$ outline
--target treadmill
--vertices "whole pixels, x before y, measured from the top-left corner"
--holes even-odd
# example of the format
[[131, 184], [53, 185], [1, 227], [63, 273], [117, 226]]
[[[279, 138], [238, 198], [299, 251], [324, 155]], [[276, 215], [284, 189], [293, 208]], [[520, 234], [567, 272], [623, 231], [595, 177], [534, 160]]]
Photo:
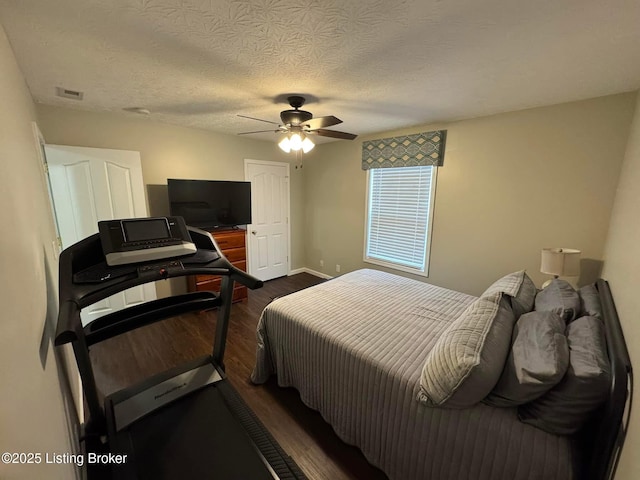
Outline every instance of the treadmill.
[[[194, 479], [243, 480], [306, 479], [300, 469], [282, 449], [225, 378], [224, 354], [234, 282], [238, 282], [252, 289], [261, 288], [261, 281], [236, 268], [226, 259], [209, 233], [192, 227], [185, 227], [196, 252], [185, 255], [109, 266], [104, 251], [104, 236], [99, 233], [86, 238], [61, 252], [59, 264], [59, 313], [55, 342], [57, 346], [71, 343], [80, 373], [88, 415], [83, 428], [81, 443], [89, 479]], [[180, 314], [217, 308], [217, 319], [213, 354], [171, 369], [107, 396], [101, 406], [89, 355], [89, 348], [95, 344], [121, 334]], [[83, 327], [80, 316], [80, 310], [130, 287], [163, 279], [194, 274], [222, 275], [220, 292], [196, 292], [155, 300], [103, 316]]]

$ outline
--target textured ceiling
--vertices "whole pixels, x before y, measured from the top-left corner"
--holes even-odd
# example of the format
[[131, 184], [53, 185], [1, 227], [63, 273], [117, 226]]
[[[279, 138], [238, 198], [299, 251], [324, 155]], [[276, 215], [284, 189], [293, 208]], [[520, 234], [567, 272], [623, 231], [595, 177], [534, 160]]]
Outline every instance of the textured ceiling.
[[[277, 121], [288, 93], [304, 94], [310, 99], [305, 107], [317, 116], [335, 115], [345, 122], [334, 128], [359, 135], [436, 121], [453, 120], [640, 89], [640, 0], [386, 0], [0, 0], [0, 17], [36, 102], [100, 111], [119, 111], [133, 107], [147, 107], [155, 120], [229, 133], [269, 128], [267, 124], [236, 117], [240, 114]], [[56, 97], [56, 86], [82, 91], [85, 99], [78, 101]]]

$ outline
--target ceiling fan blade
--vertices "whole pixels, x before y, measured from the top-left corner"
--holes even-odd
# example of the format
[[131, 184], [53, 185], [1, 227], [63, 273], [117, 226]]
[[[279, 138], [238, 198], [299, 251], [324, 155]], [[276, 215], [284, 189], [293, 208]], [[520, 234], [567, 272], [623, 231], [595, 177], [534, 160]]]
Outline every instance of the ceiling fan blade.
[[281, 130], [277, 130], [269, 129], [271, 130], [254, 131], [248, 132], [244, 132], [238, 133], [238, 135], [242, 135], [260, 133], [264, 133], [268, 132], [275, 133], [281, 132]]
[[267, 120], [265, 120], [253, 117], [237, 114], [238, 117], [240, 117], [255, 120], [273, 124], [275, 125], [279, 125], [279, 123]]
[[323, 129], [319, 129], [312, 132], [320, 136], [330, 137], [334, 138], [350, 140], [356, 139], [357, 135], [349, 133], [331, 130]]
[[314, 130], [339, 124], [343, 121], [334, 116], [325, 116], [321, 117], [314, 118], [305, 122], [301, 123], [301, 126], [308, 126], [312, 130]]

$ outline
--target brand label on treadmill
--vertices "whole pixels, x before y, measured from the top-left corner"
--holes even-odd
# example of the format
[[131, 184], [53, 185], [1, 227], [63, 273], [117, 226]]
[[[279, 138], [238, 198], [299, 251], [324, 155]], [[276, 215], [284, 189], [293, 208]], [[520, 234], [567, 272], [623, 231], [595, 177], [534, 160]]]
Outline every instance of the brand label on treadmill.
[[162, 382], [121, 402], [114, 404], [114, 411], [116, 430], [119, 431], [151, 412], [165, 405], [207, 385], [223, 380], [213, 365], [207, 364], [176, 376]]
[[182, 384], [172, 387], [165, 392], [159, 394], [154, 397], [154, 400], [158, 400], [166, 395], [173, 393], [180, 389], [185, 387], [189, 385], [186, 382]]

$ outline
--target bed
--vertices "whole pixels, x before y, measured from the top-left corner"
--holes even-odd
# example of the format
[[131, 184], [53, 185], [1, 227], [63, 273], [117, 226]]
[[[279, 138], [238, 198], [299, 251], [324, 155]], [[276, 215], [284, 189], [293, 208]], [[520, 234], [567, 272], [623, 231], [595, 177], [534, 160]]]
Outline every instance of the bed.
[[[319, 412], [345, 442], [358, 446], [370, 463], [382, 469], [392, 480], [433, 479], [582, 479], [586, 457], [611, 469], [614, 448], [620, 443], [619, 428], [614, 432], [599, 432], [600, 425], [589, 425], [589, 431], [615, 439], [601, 458], [593, 459], [593, 445], [588, 441], [578, 447], [574, 437], [551, 434], [519, 421], [516, 408], [497, 408], [480, 403], [465, 409], [433, 408], [417, 401], [421, 372], [428, 354], [448, 325], [475, 301], [476, 297], [379, 271], [367, 269], [349, 273], [324, 283], [275, 300], [263, 312], [257, 330], [258, 344], [256, 364], [251, 379], [256, 384], [264, 383], [271, 375], [277, 375], [278, 386], [297, 388], [304, 404]], [[621, 416], [625, 400], [621, 397], [606, 404], [615, 403], [615, 415]], [[617, 363], [624, 369], [625, 383], [630, 367], [627, 355], [625, 361]]]

